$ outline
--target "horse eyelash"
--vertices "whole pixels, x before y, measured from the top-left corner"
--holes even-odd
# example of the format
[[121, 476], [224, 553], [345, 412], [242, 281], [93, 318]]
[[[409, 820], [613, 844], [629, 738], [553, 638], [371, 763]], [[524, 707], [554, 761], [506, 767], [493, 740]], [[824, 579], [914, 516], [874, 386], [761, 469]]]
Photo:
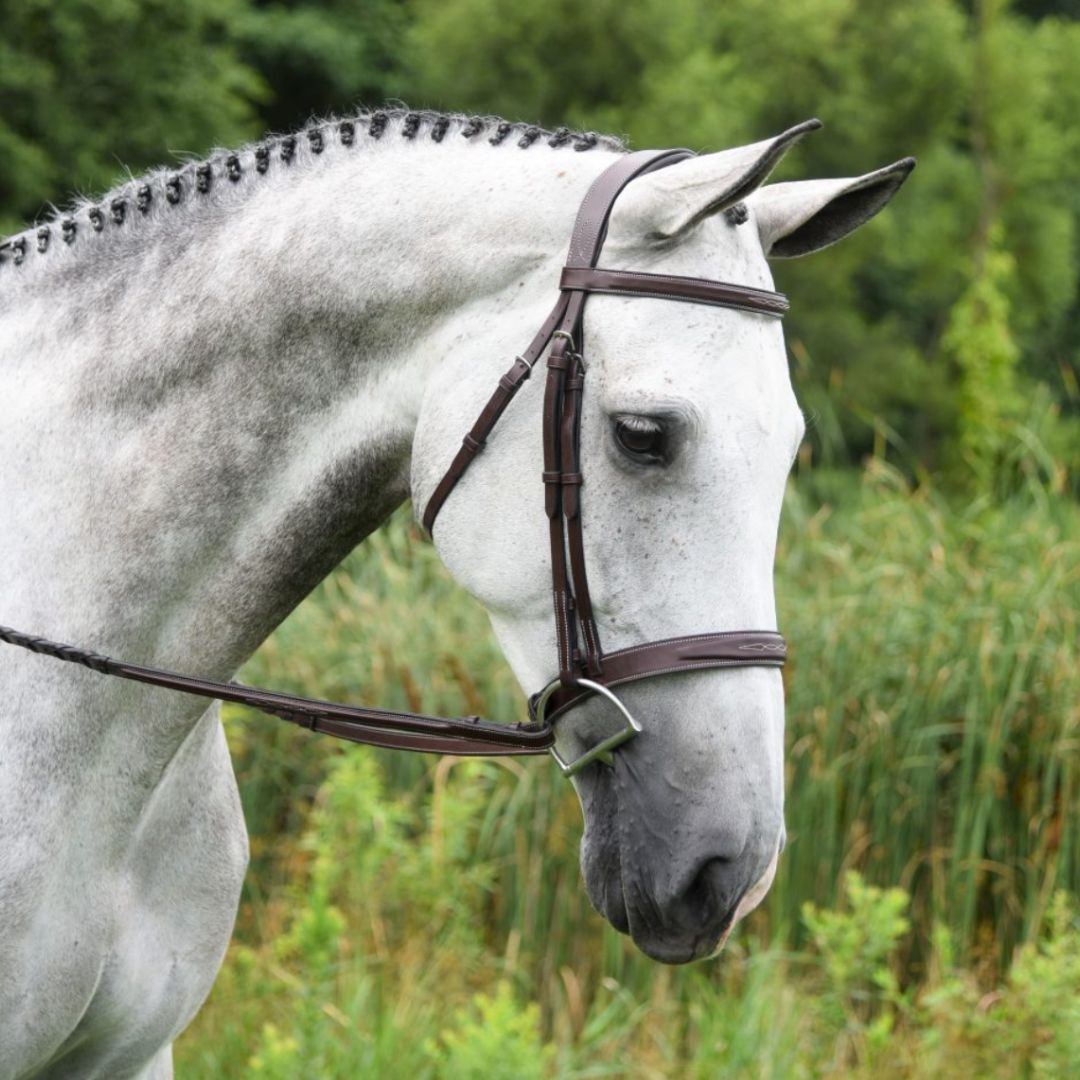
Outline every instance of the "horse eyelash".
[[646, 434], [664, 431], [664, 425], [658, 419], [638, 414], [620, 414], [613, 418], [616, 423], [622, 425], [636, 433]]

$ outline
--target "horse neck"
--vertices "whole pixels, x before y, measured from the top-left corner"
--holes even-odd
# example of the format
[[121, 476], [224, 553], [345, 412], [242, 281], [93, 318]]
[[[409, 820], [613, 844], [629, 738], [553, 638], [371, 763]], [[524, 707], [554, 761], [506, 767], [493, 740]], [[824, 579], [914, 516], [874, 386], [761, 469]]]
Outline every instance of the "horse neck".
[[[611, 156], [537, 147], [528, 152], [467, 142], [441, 146], [389, 140], [379, 146], [334, 147], [259, 175], [249, 167], [240, 182], [200, 197], [189, 184], [179, 207], [159, 199], [150, 217], [95, 235], [84, 227], [69, 249], [57, 245], [18, 281], [9, 266], [0, 313], [0, 496], [6, 505], [3, 622], [131, 659], [221, 677], [230, 674], [304, 595], [408, 494], [409, 452], [426, 381], [453, 344], [468, 335], [470, 305], [480, 301], [507, 312], [551, 294], [551, 280], [532, 271], [560, 258], [578, 199]], [[191, 720], [202, 712], [186, 698], [174, 706]], [[488, 358], [494, 380], [507, 357]]]

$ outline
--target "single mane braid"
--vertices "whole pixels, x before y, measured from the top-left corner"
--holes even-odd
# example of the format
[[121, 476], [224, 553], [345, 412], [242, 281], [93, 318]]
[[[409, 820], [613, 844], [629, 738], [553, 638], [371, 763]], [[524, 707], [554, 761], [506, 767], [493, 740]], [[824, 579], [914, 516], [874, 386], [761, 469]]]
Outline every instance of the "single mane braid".
[[[227, 186], [238, 185], [247, 175], [264, 176], [276, 168], [320, 157], [333, 143], [347, 149], [359, 146], [365, 138], [375, 141], [394, 135], [414, 144], [426, 138], [441, 145], [453, 131], [469, 142], [482, 140], [492, 147], [511, 145], [524, 150], [542, 143], [554, 150], [566, 148], [579, 152], [601, 147], [620, 154], [626, 148], [617, 137], [559, 127], [551, 132], [538, 126], [495, 118], [394, 107], [362, 111], [352, 118], [315, 121], [297, 133], [270, 137], [235, 151], [217, 151], [205, 160], [188, 162], [176, 168], [155, 170], [141, 179], [132, 179], [96, 199], [81, 199], [67, 211], [58, 211], [46, 222], [0, 242], [0, 271], [8, 265], [21, 266], [32, 258], [48, 257], [56, 246], [50, 243], [53, 229], [58, 228], [67, 249], [78, 250], [92, 234], [107, 234], [133, 220], [126, 210], [130, 201], [140, 213], [135, 219], [149, 216], [158, 201], [177, 212], [213, 194], [223, 179]], [[88, 227], [79, 230], [80, 220]]]

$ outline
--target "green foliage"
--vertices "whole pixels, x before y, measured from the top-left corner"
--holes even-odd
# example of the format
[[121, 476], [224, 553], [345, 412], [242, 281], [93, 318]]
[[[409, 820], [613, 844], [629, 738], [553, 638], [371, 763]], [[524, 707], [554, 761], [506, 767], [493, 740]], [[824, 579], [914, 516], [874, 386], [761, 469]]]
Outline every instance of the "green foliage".
[[943, 354], [952, 361], [958, 373], [956, 451], [963, 464], [952, 467], [953, 476], [965, 479], [968, 490], [1004, 499], [1023, 486], [1036, 492], [1048, 487], [1052, 493], [1063, 493], [1080, 475], [1080, 429], [1076, 423], [1060, 420], [1060, 409], [1045, 383], [1034, 383], [1017, 371], [1021, 353], [1012, 329], [1010, 293], [1016, 274], [1014, 258], [1002, 249], [1002, 231], [997, 224], [989, 227], [986, 245], [970, 286], [953, 308], [942, 341]]
[[1001, 1026], [1010, 1037], [1004, 1045], [1011, 1045], [1015, 1057], [1022, 1061], [1031, 1061], [1033, 1077], [1056, 1077], [1075, 1076], [1080, 1070], [1080, 969], [1080, 929], [1074, 908], [1064, 893], [1057, 893], [1049, 915], [1049, 933], [1045, 939], [1025, 945], [1021, 950], [1010, 973], [1011, 993], [1001, 1014]]
[[376, 106], [399, 90], [398, 61], [399, 44], [407, 18], [405, 6], [398, 0], [281, 0], [275, 3], [247, 5], [234, 24], [237, 49], [243, 60], [260, 73], [270, 91], [260, 114], [269, 130], [288, 131], [305, 124], [310, 118], [350, 108], [358, 102]]
[[843, 1033], [843, 1048], [837, 1052], [843, 1061], [850, 1056], [869, 1066], [889, 1052], [896, 1008], [904, 1005], [896, 975], [890, 965], [899, 941], [911, 927], [904, 914], [910, 900], [902, 888], [883, 889], [866, 884], [859, 873], [850, 870], [844, 877], [848, 910], [824, 910], [807, 901], [802, 916], [813, 938], [826, 979], [811, 1003], [826, 1027]]
[[435, 1069], [435, 1076], [447, 1080], [544, 1080], [549, 1076], [554, 1057], [554, 1047], [542, 1043], [539, 1029], [540, 1009], [535, 1003], [521, 1009], [508, 983], [501, 982], [492, 996], [482, 993], [475, 994], [468, 1007], [456, 1010], [452, 1024], [443, 1030], [437, 1040], [429, 1040], [424, 1047]]
[[116, 180], [119, 162], [137, 170], [169, 160], [174, 152], [204, 153], [215, 143], [234, 143], [258, 133], [257, 107], [267, 90], [256, 72], [239, 60], [233, 37], [235, 20], [246, 0], [79, 0], [50, 5], [33, 0], [0, 0], [0, 103], [0, 233], [14, 230], [53, 201], [63, 205], [72, 189], [94, 192]]
[[543, 4], [524, 4], [506, 0], [415, 0], [415, 17], [408, 30], [405, 66], [413, 102], [488, 114], [495, 113], [554, 126], [595, 123], [596, 111], [609, 109], [635, 92], [634, 83], [659, 44], [658, 5], [651, 0], [627, 5], [624, 0], [596, 0], [588, 4], [559, 0]]
[[301, 1056], [299, 1043], [296, 1038], [282, 1035], [274, 1024], [267, 1023], [263, 1026], [259, 1049], [252, 1057], [249, 1063], [249, 1071], [252, 1076], [272, 1080], [291, 1080], [302, 1071], [303, 1060]]
[[[819, 1054], [818, 1043], [834, 1035], [832, 1028], [824, 1032], [815, 1012], [807, 1008], [807, 973], [813, 969], [814, 958], [773, 947], [765, 948], [751, 938], [744, 946], [737, 942], [727, 945], [721, 971], [695, 970], [687, 975], [685, 989], [686, 1063], [683, 1068], [669, 1066], [662, 1074], [708, 1080], [719, 1078], [744, 1078], [756, 1080], [790, 1080], [811, 1075]], [[655, 1026], [667, 1021], [675, 1030], [674, 1017], [663, 1018], [658, 1009], [649, 1006], [641, 1022]]]
[[949, 1075], [958, 1070], [968, 1075], [1009, 1080], [1016, 1077], [1059, 1078], [1075, 1076], [1080, 1067], [1080, 936], [1075, 904], [1059, 891], [1050, 905], [1042, 937], [1020, 948], [1006, 983], [989, 991], [980, 988], [970, 974], [946, 965], [920, 997], [916, 1014], [919, 1059], [929, 1075]]

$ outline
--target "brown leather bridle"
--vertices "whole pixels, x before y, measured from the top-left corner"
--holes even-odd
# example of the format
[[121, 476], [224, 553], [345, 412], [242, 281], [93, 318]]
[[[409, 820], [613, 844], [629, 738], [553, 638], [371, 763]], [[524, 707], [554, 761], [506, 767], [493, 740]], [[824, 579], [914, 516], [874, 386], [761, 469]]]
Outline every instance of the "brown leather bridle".
[[[493, 756], [538, 754], [550, 750], [566, 776], [594, 761], [610, 761], [610, 752], [643, 730], [613, 691], [614, 687], [657, 675], [702, 669], [753, 666], [781, 667], [787, 655], [783, 636], [773, 631], [725, 631], [665, 639], [605, 653], [601, 645], [587, 582], [581, 519], [580, 423], [585, 376], [583, 318], [590, 293], [641, 296], [715, 305], [773, 317], [783, 316], [789, 305], [783, 294], [712, 280], [600, 268], [597, 264], [613, 205], [624, 187], [637, 177], [694, 156], [688, 149], [629, 153], [596, 178], [579, 208], [557, 302], [533, 340], [501, 379], [427, 503], [422, 522], [430, 535], [440, 510], [550, 342], [542, 415], [545, 505], [549, 526], [559, 676], [529, 700], [530, 722], [504, 725], [474, 717], [447, 718], [340, 704], [199, 678], [121, 661], [0, 626], [0, 641], [84, 666], [98, 672], [196, 695], [244, 704], [312, 730], [355, 742], [415, 751]], [[565, 761], [554, 748], [554, 719], [593, 694], [613, 703], [624, 721], [620, 729], [572, 761]]]

